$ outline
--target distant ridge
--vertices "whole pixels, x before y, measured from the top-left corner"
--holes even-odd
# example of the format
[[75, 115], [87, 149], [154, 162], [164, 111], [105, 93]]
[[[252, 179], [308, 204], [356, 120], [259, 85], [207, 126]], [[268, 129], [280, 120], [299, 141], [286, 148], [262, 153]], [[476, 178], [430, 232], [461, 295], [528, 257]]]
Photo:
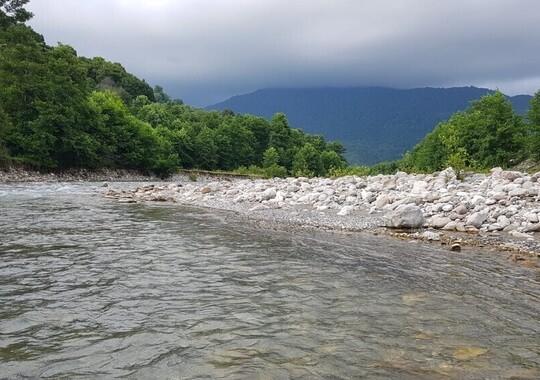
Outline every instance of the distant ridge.
[[[269, 118], [277, 112], [285, 113], [292, 127], [304, 129], [307, 133], [323, 134], [327, 140], [339, 140], [346, 146], [349, 163], [370, 165], [375, 163], [399, 158], [417, 143], [440, 122], [447, 119], [457, 111], [467, 109], [469, 102], [494, 91], [489, 89], [473, 87], [398, 89], [379, 87], [357, 88], [263, 89], [247, 94], [235, 96], [206, 108], [217, 110], [230, 109], [237, 113], [246, 113]], [[517, 113], [521, 114], [525, 112], [532, 97], [528, 95], [520, 95], [509, 98]]]

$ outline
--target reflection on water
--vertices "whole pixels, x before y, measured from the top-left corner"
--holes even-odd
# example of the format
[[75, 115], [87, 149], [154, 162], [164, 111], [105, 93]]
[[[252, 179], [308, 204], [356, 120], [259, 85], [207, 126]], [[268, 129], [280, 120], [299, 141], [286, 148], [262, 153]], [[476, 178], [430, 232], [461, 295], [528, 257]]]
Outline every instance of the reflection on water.
[[506, 263], [503, 256], [469, 250], [453, 254], [434, 245], [419, 245], [357, 235], [326, 234], [291, 236], [280, 232], [249, 229], [232, 220], [230, 215], [164, 205], [117, 204], [95, 195], [102, 189], [92, 184], [0, 186], [0, 379], [49, 378], [263, 378], [411, 378], [540, 378], [540, 281], [531, 271]]

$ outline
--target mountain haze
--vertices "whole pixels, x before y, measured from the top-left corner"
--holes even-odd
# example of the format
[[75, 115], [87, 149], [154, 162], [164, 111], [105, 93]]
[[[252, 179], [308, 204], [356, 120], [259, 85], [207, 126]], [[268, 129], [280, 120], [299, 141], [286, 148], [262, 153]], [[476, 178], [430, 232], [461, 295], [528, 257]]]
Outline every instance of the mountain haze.
[[[303, 129], [307, 133], [322, 134], [326, 139], [341, 141], [347, 149], [346, 156], [350, 163], [371, 165], [375, 163], [399, 158], [417, 143], [440, 122], [446, 120], [455, 112], [466, 109], [470, 102], [494, 91], [489, 89], [472, 87], [442, 88], [421, 88], [404, 90], [378, 87], [368, 88], [322, 88], [300, 89], [264, 89], [248, 94], [233, 97], [223, 102], [207, 107], [207, 109], [222, 110], [229, 109], [237, 113], [246, 113], [269, 118], [277, 112], [285, 113], [292, 127]], [[532, 97], [527, 95], [508, 97], [518, 114], [524, 114]]]

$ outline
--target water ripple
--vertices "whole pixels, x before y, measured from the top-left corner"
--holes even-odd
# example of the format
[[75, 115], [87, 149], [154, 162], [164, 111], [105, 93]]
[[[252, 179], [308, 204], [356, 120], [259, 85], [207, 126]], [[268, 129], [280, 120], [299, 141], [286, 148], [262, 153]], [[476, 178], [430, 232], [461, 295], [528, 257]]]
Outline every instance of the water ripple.
[[438, 247], [390, 241], [366, 236], [325, 233], [291, 236], [285, 233], [250, 229], [218, 213], [164, 205], [116, 204], [95, 195], [102, 191], [97, 184], [0, 185], [0, 378], [162, 378], [166, 379], [243, 378], [347, 379], [369, 376], [373, 378], [538, 378], [540, 374], [540, 283], [533, 273], [507, 263], [504, 257], [482, 251], [449, 252]]

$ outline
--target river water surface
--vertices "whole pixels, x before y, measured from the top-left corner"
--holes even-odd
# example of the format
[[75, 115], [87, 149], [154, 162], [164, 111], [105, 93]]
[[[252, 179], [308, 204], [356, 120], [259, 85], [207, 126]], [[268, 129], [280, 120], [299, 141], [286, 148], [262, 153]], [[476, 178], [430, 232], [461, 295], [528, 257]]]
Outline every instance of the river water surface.
[[538, 274], [507, 262], [505, 255], [469, 249], [455, 254], [437, 245], [423, 245], [366, 236], [308, 232], [297, 235], [249, 228], [225, 213], [161, 204], [119, 204], [103, 198], [98, 184], [63, 184], [0, 185], [0, 379], [83, 379], [90, 378], [192, 379], [207, 378], [248, 379], [451, 378], [540, 378], [540, 283]]

